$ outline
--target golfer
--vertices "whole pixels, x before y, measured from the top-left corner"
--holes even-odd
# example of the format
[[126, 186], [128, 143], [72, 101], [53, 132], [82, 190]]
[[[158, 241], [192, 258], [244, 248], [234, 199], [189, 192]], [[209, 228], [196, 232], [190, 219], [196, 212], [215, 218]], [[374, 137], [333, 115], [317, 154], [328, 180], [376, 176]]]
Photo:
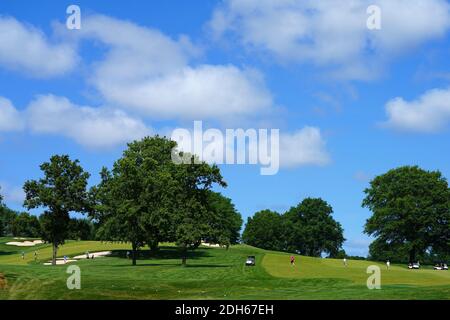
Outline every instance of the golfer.
[[390, 260], [387, 260], [386, 264], [387, 266], [387, 270], [391, 269], [390, 268]]
[[290, 260], [291, 266], [295, 266], [295, 257], [292, 255], [290, 258]]
[[344, 257], [343, 262], [345, 267], [347, 267], [347, 259], [345, 258]]
[[37, 251], [35, 251], [34, 254], [34, 259], [36, 263], [37, 260]]
[[21, 254], [22, 258], [23, 259], [24, 259], [25, 253], [23, 250]]

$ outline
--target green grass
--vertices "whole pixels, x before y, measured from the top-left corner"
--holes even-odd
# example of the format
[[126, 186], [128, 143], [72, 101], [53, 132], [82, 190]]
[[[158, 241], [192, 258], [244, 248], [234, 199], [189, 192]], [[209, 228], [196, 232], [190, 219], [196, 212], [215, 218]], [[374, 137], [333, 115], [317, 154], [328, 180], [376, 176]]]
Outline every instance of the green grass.
[[[288, 254], [267, 251], [243, 245], [231, 247], [229, 250], [203, 247], [190, 254], [187, 267], [180, 266], [180, 257], [175, 247], [165, 244], [157, 255], [151, 256], [147, 250], [143, 250], [137, 266], [133, 268], [125, 253], [131, 247], [126, 244], [118, 244], [95, 242], [67, 242], [60, 250], [57, 256], [83, 254], [87, 249], [91, 252], [111, 250], [115, 253], [112, 257], [83, 260], [75, 263], [81, 268], [81, 290], [68, 290], [66, 286], [67, 266], [45, 266], [41, 264], [51, 258], [51, 248], [46, 244], [30, 248], [21, 248], [4, 245], [12, 239], [0, 238], [0, 272], [6, 276], [8, 287], [0, 291], [0, 299], [450, 299], [450, 275], [447, 271], [421, 270], [409, 270], [403, 266], [392, 266], [388, 272], [382, 264], [382, 290], [368, 290], [366, 286], [367, 277], [366, 270], [367, 266], [375, 263], [364, 261], [350, 261], [346, 269], [339, 260], [297, 257], [296, 266], [291, 268]], [[249, 255], [256, 255], [256, 267], [244, 267], [244, 260]], [[33, 254], [36, 249], [39, 253], [39, 262], [35, 263]], [[25, 260], [21, 259], [21, 251], [25, 251]]]

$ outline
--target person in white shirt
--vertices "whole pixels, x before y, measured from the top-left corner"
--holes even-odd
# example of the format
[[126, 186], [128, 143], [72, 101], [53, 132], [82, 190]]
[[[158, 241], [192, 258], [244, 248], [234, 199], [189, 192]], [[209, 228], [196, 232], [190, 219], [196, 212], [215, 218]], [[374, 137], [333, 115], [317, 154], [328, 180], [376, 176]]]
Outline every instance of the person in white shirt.
[[347, 267], [347, 259], [345, 258], [344, 257], [343, 262], [345, 267]]
[[387, 260], [386, 264], [388, 271], [390, 268], [390, 260]]

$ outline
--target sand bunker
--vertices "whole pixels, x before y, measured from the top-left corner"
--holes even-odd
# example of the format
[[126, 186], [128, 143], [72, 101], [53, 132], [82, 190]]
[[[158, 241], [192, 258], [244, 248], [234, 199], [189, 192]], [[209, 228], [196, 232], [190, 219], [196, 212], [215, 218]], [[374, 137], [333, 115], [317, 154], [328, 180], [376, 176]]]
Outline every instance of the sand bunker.
[[10, 245], [22, 247], [29, 247], [44, 243], [44, 241], [40, 240], [35, 240], [33, 241], [14, 242], [10, 242], [6, 243], [6, 245]]
[[[73, 262], [75, 262], [78, 260], [69, 259], [65, 261], [63, 260], [65, 259], [60, 259], [59, 257], [56, 261], [56, 265], [62, 265]], [[46, 262], [48, 263], [44, 263], [44, 265], [52, 265], [52, 262]]]
[[[75, 262], [82, 259], [87, 259], [86, 254], [84, 254], [82, 255], [76, 256], [70, 259], [68, 259], [65, 261], [64, 262], [64, 258], [57, 258], [56, 260], [56, 264], [59, 265], [63, 265], [68, 263]], [[113, 252], [109, 251], [104, 251], [102, 252], [97, 252], [89, 253], [89, 259], [92, 259], [93, 255], [94, 257], [95, 258], [99, 258], [107, 256], [111, 254]], [[44, 263], [44, 265], [52, 265], [51, 261]]]
[[220, 244], [212, 244], [203, 242], [202, 244], [203, 246], [212, 247], [218, 248], [221, 247]]
[[[91, 259], [93, 255], [94, 257], [95, 258], [104, 257], [110, 255], [111, 255], [112, 252], [110, 251], [104, 251], [102, 252], [97, 252], [89, 253], [89, 259]], [[81, 255], [73, 257], [73, 259], [87, 259], [86, 254], [82, 255]]]

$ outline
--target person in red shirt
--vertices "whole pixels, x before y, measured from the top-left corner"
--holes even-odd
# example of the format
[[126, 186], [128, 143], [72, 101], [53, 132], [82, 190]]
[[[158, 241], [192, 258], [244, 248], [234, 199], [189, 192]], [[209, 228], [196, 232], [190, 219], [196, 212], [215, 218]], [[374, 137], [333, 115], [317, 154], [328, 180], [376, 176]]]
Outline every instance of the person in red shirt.
[[290, 259], [291, 266], [294, 266], [295, 264], [295, 257], [293, 256], [291, 256]]

